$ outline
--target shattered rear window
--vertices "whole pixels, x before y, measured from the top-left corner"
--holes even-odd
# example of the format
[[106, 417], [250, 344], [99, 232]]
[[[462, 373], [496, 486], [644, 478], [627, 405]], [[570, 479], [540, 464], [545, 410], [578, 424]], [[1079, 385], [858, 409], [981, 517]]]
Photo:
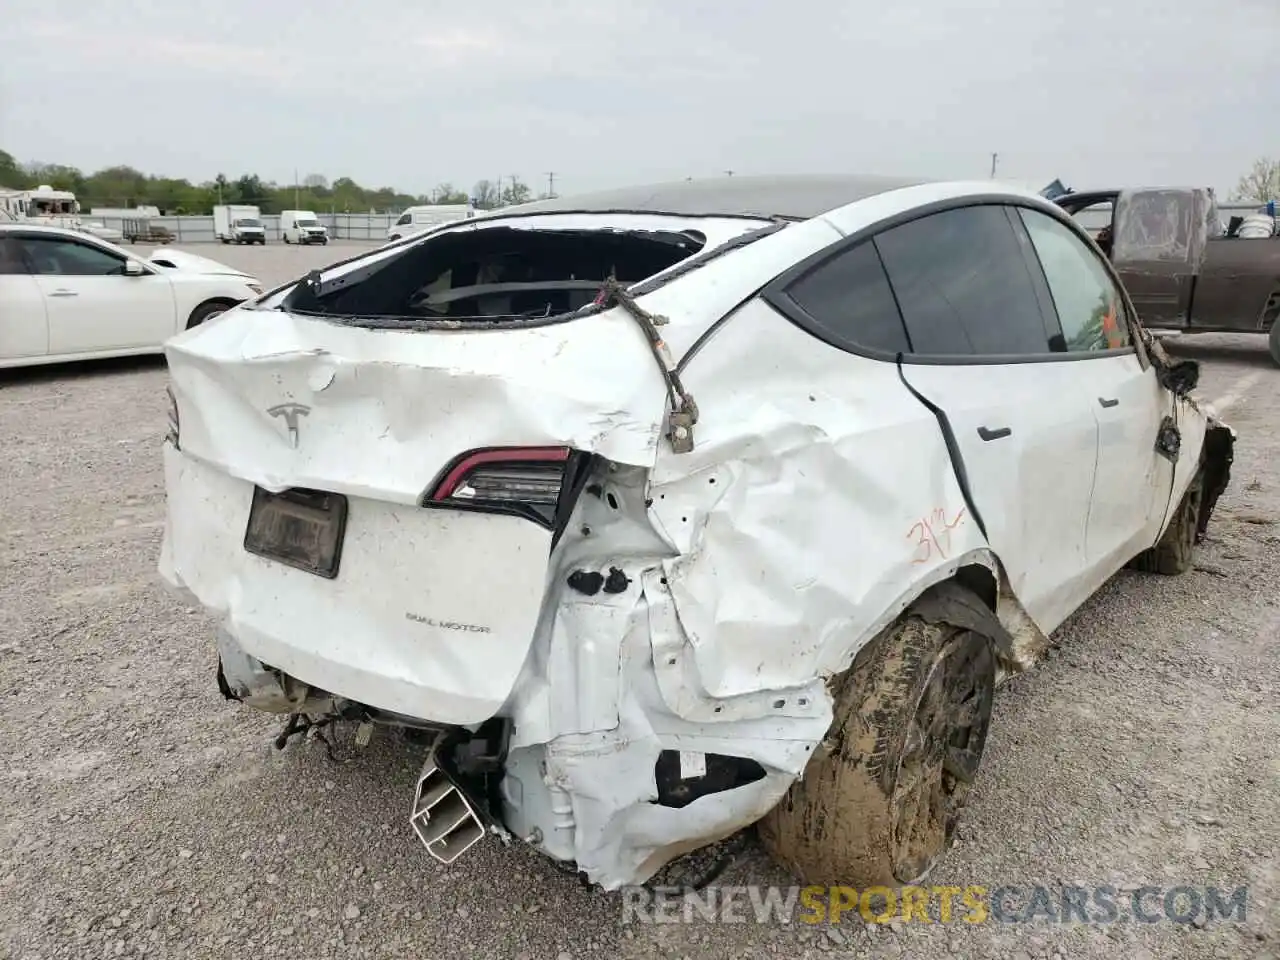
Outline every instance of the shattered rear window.
[[424, 322], [533, 320], [576, 312], [593, 304], [607, 280], [627, 285], [642, 281], [700, 253], [708, 239], [698, 231], [602, 229], [532, 229], [495, 226], [484, 229], [443, 233], [327, 282], [316, 276], [298, 285], [280, 306], [292, 312], [342, 318], [369, 318]]

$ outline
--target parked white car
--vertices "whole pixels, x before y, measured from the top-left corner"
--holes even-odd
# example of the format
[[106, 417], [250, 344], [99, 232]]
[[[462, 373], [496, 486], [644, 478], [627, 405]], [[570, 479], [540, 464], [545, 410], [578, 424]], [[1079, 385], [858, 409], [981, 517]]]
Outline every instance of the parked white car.
[[0, 221], [0, 368], [76, 360], [161, 352], [164, 340], [264, 292], [255, 278], [217, 262], [168, 248], [142, 260], [121, 248], [76, 229]]
[[547, 201], [477, 218], [334, 265], [167, 345], [173, 403], [164, 459], [169, 510], [160, 566], [169, 584], [219, 618], [217, 679], [224, 696], [289, 717], [281, 742], [310, 725], [342, 721], [423, 731], [434, 737], [410, 822], [434, 858], [450, 863], [489, 832], [521, 840], [608, 889], [645, 881], [672, 859], [755, 823], [776, 858], [809, 883], [918, 883], [945, 851], [983, 754], [996, 682], [1042, 656], [1052, 631], [1125, 565], [1171, 574], [1185, 571], [1229, 474], [1235, 435], [1189, 399], [1199, 368], [1171, 361], [1144, 332], [1109, 262], [1068, 215], [1035, 193], [988, 183], [917, 183], [865, 178], [734, 178]]

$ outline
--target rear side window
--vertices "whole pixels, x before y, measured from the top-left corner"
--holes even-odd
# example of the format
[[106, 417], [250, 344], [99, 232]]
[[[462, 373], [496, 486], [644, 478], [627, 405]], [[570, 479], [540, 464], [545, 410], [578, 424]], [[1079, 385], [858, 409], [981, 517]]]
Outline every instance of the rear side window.
[[987, 205], [953, 209], [918, 219], [878, 235], [875, 241], [900, 306], [914, 353], [922, 355], [1033, 355], [1050, 353], [1049, 339], [1027, 259], [1003, 206]]
[[0, 235], [0, 276], [9, 275], [26, 275], [28, 271], [18, 242], [14, 238]]
[[1098, 258], [1070, 229], [1053, 218], [1037, 211], [1025, 209], [1019, 211], [1046, 277], [1068, 349], [1072, 352], [1089, 352], [1128, 348], [1131, 344], [1123, 298]]
[[868, 241], [836, 255], [802, 277], [787, 289], [786, 294], [819, 327], [846, 343], [889, 353], [909, 352], [910, 348], [893, 293], [874, 245]]

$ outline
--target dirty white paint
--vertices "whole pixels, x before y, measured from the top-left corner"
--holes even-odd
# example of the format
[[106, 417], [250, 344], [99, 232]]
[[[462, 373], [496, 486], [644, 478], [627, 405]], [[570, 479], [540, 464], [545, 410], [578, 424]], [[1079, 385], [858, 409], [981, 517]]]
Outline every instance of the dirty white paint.
[[[765, 281], [859, 228], [924, 202], [993, 191], [988, 183], [902, 189], [782, 230], [642, 296], [643, 307], [666, 318], [661, 335], [677, 359], [730, 312], [683, 368], [683, 381], [700, 408], [693, 452], [675, 455], [665, 440], [666, 389], [640, 327], [620, 309], [535, 329], [373, 331], [259, 309], [230, 311], [219, 323], [175, 338], [166, 348], [180, 420], [180, 449], [165, 445], [168, 516], [161, 567], [168, 581], [196, 596], [247, 654], [346, 699], [421, 719], [469, 726], [497, 714], [514, 722], [502, 792], [504, 825], [609, 889], [645, 880], [669, 858], [727, 835], [767, 813], [800, 774], [832, 722], [826, 683], [928, 586], [971, 564], [989, 569], [1002, 588], [998, 614], [1018, 640], [1018, 666], [1026, 666], [1053, 627], [1157, 533], [1190, 479], [1189, 465], [1173, 472], [1153, 455], [1154, 428], [1174, 405], [1137, 357], [1003, 366], [898, 367], [840, 352], [805, 333], [755, 296]], [[549, 532], [524, 519], [421, 507], [439, 471], [463, 452], [489, 446], [569, 446], [601, 456], [554, 550]], [[310, 487], [347, 494], [351, 503], [340, 577], [329, 581], [246, 554], [241, 545], [253, 487]], [[657, 805], [656, 761], [670, 750], [687, 777], [703, 777], [716, 755], [754, 760], [765, 776], [676, 808]], [[963, 496], [938, 420], [911, 389], [948, 408], [987, 536]], [[1204, 418], [1183, 403], [1184, 463], [1195, 463]], [[616, 572], [617, 588], [587, 593], [567, 585], [571, 574]], [[992, 446], [976, 440], [978, 425], [1011, 426], [1013, 443]], [[747, 227], [680, 219], [718, 242]], [[281, 404], [303, 405], [293, 440]], [[590, 217], [554, 215], [556, 227], [585, 226]], [[1097, 397], [1123, 398], [1111, 420]], [[502, 221], [486, 220], [451, 229], [486, 229]]]

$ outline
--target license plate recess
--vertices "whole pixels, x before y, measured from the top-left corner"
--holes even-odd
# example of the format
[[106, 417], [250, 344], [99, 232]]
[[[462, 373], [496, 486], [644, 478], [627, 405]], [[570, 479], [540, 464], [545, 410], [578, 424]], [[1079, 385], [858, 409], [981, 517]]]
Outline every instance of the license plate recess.
[[243, 545], [247, 552], [329, 579], [335, 578], [338, 572], [349, 505], [345, 496], [327, 492], [296, 489], [273, 493], [255, 486]]

